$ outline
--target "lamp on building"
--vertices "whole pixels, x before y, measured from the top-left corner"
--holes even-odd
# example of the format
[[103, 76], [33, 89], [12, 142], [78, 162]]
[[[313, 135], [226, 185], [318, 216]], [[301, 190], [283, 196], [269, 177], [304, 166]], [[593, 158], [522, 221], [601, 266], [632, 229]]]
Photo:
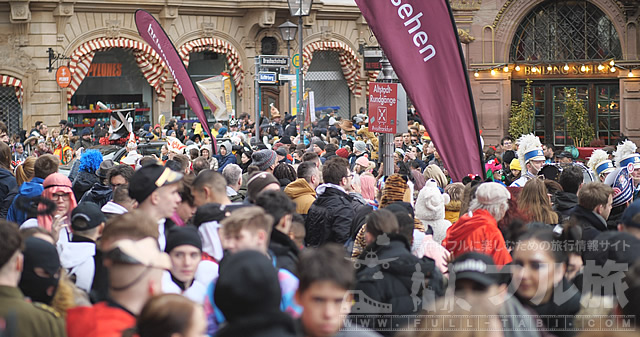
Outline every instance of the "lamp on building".
[[[303, 16], [309, 16], [312, 6], [313, 0], [288, 0], [288, 4], [291, 16], [298, 17], [299, 47], [299, 53], [300, 75], [299, 77], [300, 79], [297, 84], [298, 102], [298, 106], [297, 110], [300, 116], [304, 115], [303, 114], [302, 109], [302, 103], [304, 91], [304, 82], [302, 70], [303, 64], [303, 44], [304, 46], [303, 37]], [[304, 120], [303, 118], [301, 125], [304, 126]]]
[[506, 72], [504, 73], [509, 72], [509, 68], [508, 65], [505, 65], [503, 69], [503, 71]]
[[490, 72], [491, 72], [491, 75], [495, 76], [496, 74], [496, 73], [495, 69], [492, 68]]
[[566, 63], [563, 68], [565, 71], [568, 71], [570, 68], [568, 64]]
[[474, 74], [474, 78], [475, 76], [476, 78], [479, 77], [479, 73], [478, 70], [475, 70]]
[[628, 76], [629, 77], [634, 77], [634, 75], [632, 69], [629, 69]]
[[[296, 35], [297, 26], [288, 20], [279, 26], [278, 26], [282, 38], [287, 44], [287, 56], [290, 61], [290, 59], [290, 41], [294, 40]], [[289, 81], [288, 90], [288, 97], [287, 99], [289, 103], [289, 113], [292, 113], [291, 106], [291, 84]], [[290, 62], [289, 63], [287, 71], [290, 74]]]
[[518, 65], [516, 65], [514, 69], [515, 69], [515, 71], [519, 72], [521, 69], [522, 68]]

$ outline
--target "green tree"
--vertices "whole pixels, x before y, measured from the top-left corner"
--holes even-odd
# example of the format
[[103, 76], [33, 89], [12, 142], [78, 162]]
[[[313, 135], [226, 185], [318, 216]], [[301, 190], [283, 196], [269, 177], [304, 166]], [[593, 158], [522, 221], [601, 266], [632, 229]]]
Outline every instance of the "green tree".
[[576, 88], [564, 88], [565, 98], [564, 102], [565, 106], [564, 116], [566, 123], [568, 136], [574, 141], [574, 146], [579, 147], [587, 146], [595, 137], [595, 132], [593, 127], [589, 121], [588, 111], [586, 110], [584, 101], [578, 97]]
[[532, 133], [534, 124], [534, 102], [531, 87], [532, 80], [528, 79], [526, 81], [526, 86], [522, 95], [522, 102], [513, 101], [510, 108], [509, 127], [509, 135], [514, 139], [519, 139], [522, 135]]

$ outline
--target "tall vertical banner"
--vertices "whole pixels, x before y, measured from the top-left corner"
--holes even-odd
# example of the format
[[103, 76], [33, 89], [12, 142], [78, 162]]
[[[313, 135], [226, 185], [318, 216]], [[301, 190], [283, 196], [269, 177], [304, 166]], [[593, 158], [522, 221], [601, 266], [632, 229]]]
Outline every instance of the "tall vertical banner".
[[196, 115], [201, 123], [204, 130], [211, 137], [214, 147], [214, 152], [217, 148], [215, 138], [211, 134], [203, 108], [194, 85], [181, 58], [172, 42], [156, 19], [148, 12], [140, 9], [135, 11], [135, 20], [137, 29], [142, 39], [150, 45], [158, 54], [166, 64], [185, 100]]
[[411, 1], [407, 0], [355, 0], [417, 110], [447, 169], [454, 181], [459, 181], [468, 174], [480, 174], [484, 172], [481, 153], [479, 131], [467, 72], [455, 25], [448, 0]]

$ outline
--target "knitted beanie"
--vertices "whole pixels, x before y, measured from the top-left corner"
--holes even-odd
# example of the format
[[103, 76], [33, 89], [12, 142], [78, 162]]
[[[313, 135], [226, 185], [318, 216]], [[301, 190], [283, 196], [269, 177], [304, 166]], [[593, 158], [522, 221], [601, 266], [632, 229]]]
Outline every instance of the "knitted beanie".
[[324, 141], [323, 141], [319, 139], [318, 139], [314, 141], [313, 140], [313, 144], [317, 145], [321, 150], [324, 150], [325, 149], [325, 145]]
[[338, 156], [346, 159], [347, 157], [348, 159], [349, 154], [348, 150], [344, 148], [340, 148], [335, 152]]
[[270, 167], [275, 163], [276, 159], [276, 152], [268, 149], [263, 149], [265, 150], [260, 150], [253, 153], [251, 157], [252, 157], [252, 164], [258, 167], [261, 171], [264, 171]]
[[255, 175], [248, 181], [247, 186], [247, 196], [250, 202], [252, 202], [256, 200], [258, 194], [267, 186], [273, 183], [280, 185], [279, 181], [270, 173], [264, 172], [260, 172]]
[[354, 151], [363, 152], [367, 151], [366, 150], [366, 146], [365, 142], [361, 141], [356, 141], [353, 143], [354, 147]]

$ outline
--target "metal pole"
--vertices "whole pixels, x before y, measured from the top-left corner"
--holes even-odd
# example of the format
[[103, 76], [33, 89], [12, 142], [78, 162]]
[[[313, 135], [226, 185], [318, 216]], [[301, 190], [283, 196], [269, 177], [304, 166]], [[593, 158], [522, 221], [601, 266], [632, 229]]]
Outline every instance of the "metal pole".
[[304, 87], [303, 62], [303, 29], [302, 6], [302, 0], [300, 0], [300, 13], [298, 25], [299, 35], [299, 55], [300, 63], [299, 72], [298, 95], [298, 113], [300, 113], [302, 117], [302, 122], [301, 133], [304, 129], [304, 123], [306, 119], [305, 112], [303, 107]]
[[[380, 138], [381, 142], [381, 146], [379, 146], [379, 155], [384, 165], [384, 175], [388, 177], [394, 173], [394, 142], [393, 142], [395, 134], [385, 133]], [[389, 83], [394, 83], [397, 79], [389, 61], [383, 51], [381, 62], [381, 73], [376, 82]]]
[[255, 72], [254, 81], [255, 103], [255, 116], [254, 131], [256, 140], [259, 144], [260, 140], [260, 124], [259, 126], [260, 118], [259, 93], [260, 88], [259, 83], [259, 57], [257, 56], [254, 58], [255, 62]]
[[[288, 93], [287, 99], [288, 101], [288, 108], [289, 114], [292, 114], [291, 105], [291, 81], [287, 81]], [[287, 72], [289, 75], [291, 72], [291, 66], [290, 47], [290, 42], [291, 41], [287, 40], [287, 57], [289, 61]]]

